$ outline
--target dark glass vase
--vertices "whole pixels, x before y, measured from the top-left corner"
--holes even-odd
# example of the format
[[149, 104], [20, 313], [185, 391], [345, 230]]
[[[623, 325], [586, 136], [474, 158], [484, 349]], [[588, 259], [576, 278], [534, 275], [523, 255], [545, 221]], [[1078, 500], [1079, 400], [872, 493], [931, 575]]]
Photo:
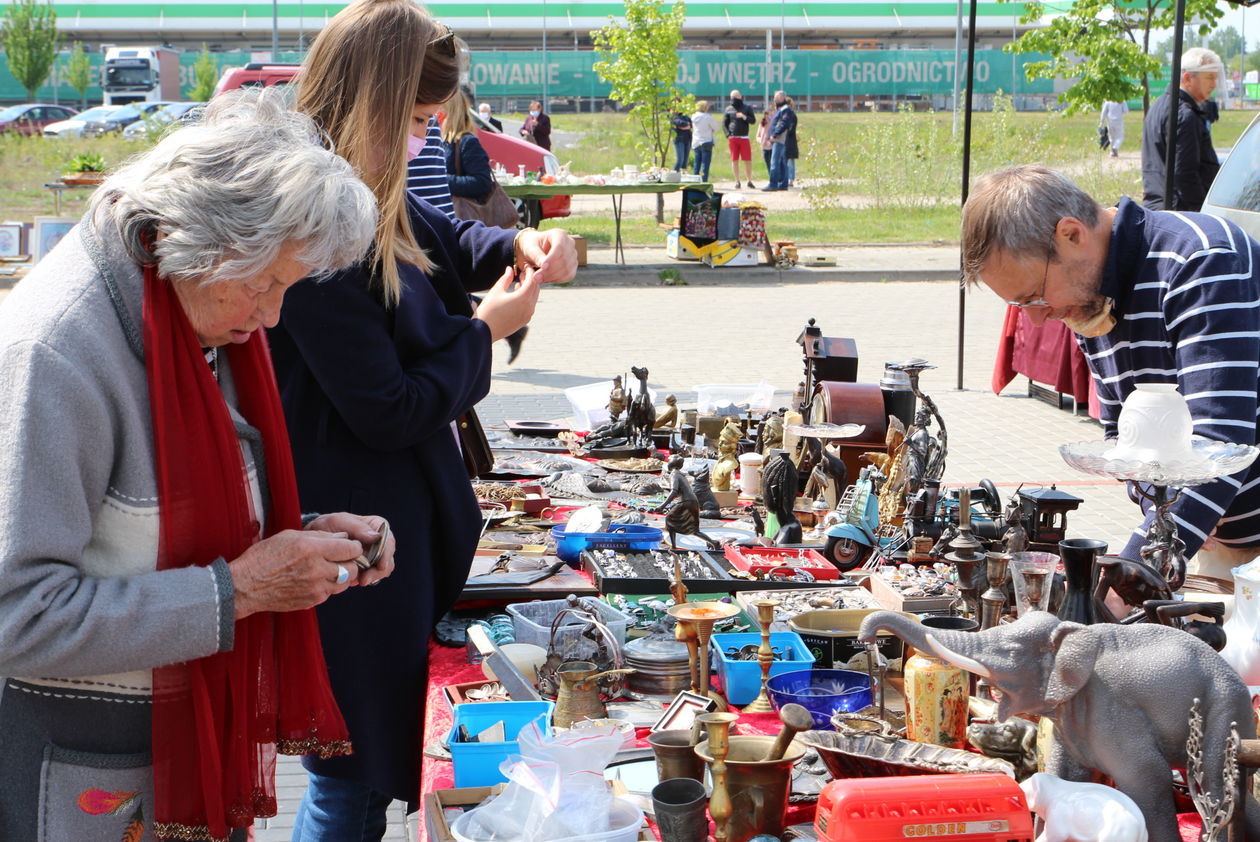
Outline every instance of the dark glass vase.
[[1067, 539], [1059, 542], [1060, 554], [1065, 571], [1066, 591], [1057, 616], [1062, 620], [1085, 624], [1100, 622], [1093, 599], [1093, 594], [1099, 576], [1095, 563], [1097, 556], [1106, 554], [1108, 547], [1106, 542], [1093, 539]]

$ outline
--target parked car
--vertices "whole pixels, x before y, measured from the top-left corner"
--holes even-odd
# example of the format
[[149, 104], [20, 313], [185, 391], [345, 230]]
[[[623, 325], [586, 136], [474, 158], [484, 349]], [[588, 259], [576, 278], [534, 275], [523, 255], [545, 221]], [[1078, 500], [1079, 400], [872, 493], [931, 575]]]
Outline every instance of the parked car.
[[250, 63], [242, 67], [225, 68], [215, 89], [214, 96], [229, 90], [249, 87], [266, 87], [290, 84], [302, 66], [298, 64], [268, 63]]
[[1239, 137], [1229, 154], [1225, 158], [1208, 192], [1202, 210], [1225, 218], [1234, 222], [1255, 239], [1260, 239], [1260, 116], [1256, 116]]
[[118, 108], [111, 114], [102, 119], [86, 122], [82, 130], [83, 137], [97, 137], [107, 134], [121, 133], [127, 127], [141, 121], [146, 117], [155, 114], [163, 108], [175, 103], [167, 101], [137, 101]]
[[84, 128], [88, 123], [102, 121], [125, 106], [97, 106], [75, 115], [70, 118], [47, 125], [42, 132], [45, 137], [71, 138], [77, 138], [82, 136]]
[[[482, 119], [478, 112], [473, 112], [473, 119], [478, 128], [477, 135], [490, 160], [491, 168], [497, 168], [501, 164], [509, 174], [518, 174], [522, 166], [528, 171], [556, 176], [561, 168], [559, 162], [553, 153], [522, 138], [499, 131]], [[569, 217], [571, 213], [571, 196], [559, 195], [550, 198], [517, 203], [523, 219], [527, 225], [535, 224], [541, 219]], [[535, 208], [528, 207], [533, 202], [538, 203]]]
[[75, 109], [59, 105], [50, 105], [35, 103], [10, 106], [0, 111], [0, 133], [14, 132], [29, 136], [38, 136], [43, 132], [44, 128], [53, 123], [71, 118], [78, 113]]
[[177, 102], [168, 104], [164, 107], [151, 112], [140, 119], [125, 127], [123, 131], [123, 137], [130, 140], [137, 140], [149, 137], [158, 137], [171, 123], [185, 120], [198, 109], [203, 108], [207, 104], [203, 102]]

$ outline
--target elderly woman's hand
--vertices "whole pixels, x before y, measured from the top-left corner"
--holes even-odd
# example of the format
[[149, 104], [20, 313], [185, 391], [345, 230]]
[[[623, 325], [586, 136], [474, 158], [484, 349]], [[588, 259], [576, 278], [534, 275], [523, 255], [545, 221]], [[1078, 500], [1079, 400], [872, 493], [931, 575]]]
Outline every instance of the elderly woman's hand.
[[[308, 523], [305, 529], [338, 533], [343, 532], [358, 542], [366, 549], [380, 538], [380, 530], [388, 525], [386, 520], [379, 516], [364, 516], [343, 512], [321, 515]], [[390, 576], [394, 569], [395, 539], [391, 531], [387, 536], [384, 547], [379, 559], [372, 567], [358, 571], [357, 585], [373, 585]]]
[[525, 229], [516, 238], [516, 255], [519, 268], [532, 268], [535, 281], [539, 283], [567, 283], [574, 279], [577, 268], [577, 253], [571, 236], [563, 229], [553, 229], [543, 232], [532, 229]]
[[305, 609], [321, 603], [357, 583], [355, 559], [363, 552], [363, 545], [341, 533], [286, 530], [256, 543], [229, 564], [235, 591], [235, 620], [263, 611], [279, 612]]

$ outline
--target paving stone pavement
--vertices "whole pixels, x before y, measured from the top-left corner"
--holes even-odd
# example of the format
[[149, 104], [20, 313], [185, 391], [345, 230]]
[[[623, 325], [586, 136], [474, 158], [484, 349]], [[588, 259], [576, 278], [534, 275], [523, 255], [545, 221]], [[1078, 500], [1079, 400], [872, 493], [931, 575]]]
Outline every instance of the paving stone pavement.
[[[564, 388], [606, 380], [636, 364], [649, 367], [649, 385], [660, 394], [676, 393], [684, 406], [700, 383], [770, 383], [786, 395], [801, 378], [801, 354], [794, 340], [809, 318], [815, 318], [826, 336], [853, 337], [859, 353], [859, 382], [876, 382], [886, 361], [922, 356], [940, 368], [922, 374], [921, 386], [937, 401], [949, 431], [946, 483], [974, 483], [983, 478], [994, 480], [1004, 499], [1021, 483], [1058, 486], [1086, 500], [1069, 518], [1069, 536], [1101, 538], [1119, 547], [1139, 518], [1120, 484], [1077, 474], [1065, 465], [1056, 451], [1060, 443], [1101, 437], [1098, 423], [1025, 396], [1026, 380], [1020, 377], [998, 397], [988, 389], [1004, 305], [982, 288], [966, 293], [963, 388], [957, 389], [959, 291], [956, 282], [822, 282], [807, 285], [735, 281], [727, 285], [546, 288], [517, 364], [506, 365], [506, 346], [496, 347], [491, 393], [478, 408], [488, 426], [507, 418], [556, 419], [570, 414]], [[278, 816], [256, 827], [256, 842], [283, 842], [290, 837], [295, 811], [305, 787], [306, 775], [295, 758], [280, 758], [277, 775]], [[416, 839], [416, 816], [406, 817], [401, 802], [394, 803], [385, 840]]]

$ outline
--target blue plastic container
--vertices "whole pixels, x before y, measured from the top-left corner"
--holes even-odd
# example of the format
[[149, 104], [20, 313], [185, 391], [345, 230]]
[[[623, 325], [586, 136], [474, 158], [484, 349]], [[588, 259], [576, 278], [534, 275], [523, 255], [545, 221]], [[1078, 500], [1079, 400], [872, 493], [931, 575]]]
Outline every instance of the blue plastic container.
[[[710, 645], [717, 663], [717, 678], [729, 702], [734, 705], [741, 706], [752, 702], [760, 692], [761, 680], [760, 663], [756, 660], [733, 660], [727, 657], [726, 651], [731, 648], [738, 649], [749, 644], [760, 645], [761, 635], [757, 633], [727, 633], [713, 634], [710, 639]], [[771, 632], [770, 637], [771, 648], [792, 652], [792, 660], [777, 660], [770, 666], [770, 676], [811, 669], [815, 662], [815, 658], [800, 636], [794, 632]]]
[[831, 720], [832, 715], [838, 712], [854, 712], [872, 704], [873, 695], [869, 676], [865, 673], [849, 670], [813, 669], [786, 673], [770, 678], [767, 688], [776, 710], [789, 703], [796, 703], [806, 708], [813, 716], [815, 728], [821, 730], [834, 730]]
[[551, 536], [556, 544], [556, 553], [559, 558], [569, 564], [579, 563], [581, 551], [588, 549], [610, 549], [622, 552], [641, 552], [655, 549], [660, 543], [663, 533], [661, 529], [638, 524], [621, 524], [611, 527], [612, 531], [604, 533], [566, 533], [563, 526], [552, 527]]
[[[452, 726], [447, 738], [454, 769], [454, 786], [459, 787], [491, 786], [507, 780], [498, 767], [509, 755], [519, 753], [518, 737], [522, 729], [539, 716], [545, 714], [548, 729], [554, 705], [551, 701], [507, 701], [503, 702], [484, 702], [455, 705]], [[511, 739], [498, 743], [467, 743], [458, 741], [460, 725], [466, 725], [469, 732], [474, 735], [500, 721], [504, 722], [505, 734]]]

